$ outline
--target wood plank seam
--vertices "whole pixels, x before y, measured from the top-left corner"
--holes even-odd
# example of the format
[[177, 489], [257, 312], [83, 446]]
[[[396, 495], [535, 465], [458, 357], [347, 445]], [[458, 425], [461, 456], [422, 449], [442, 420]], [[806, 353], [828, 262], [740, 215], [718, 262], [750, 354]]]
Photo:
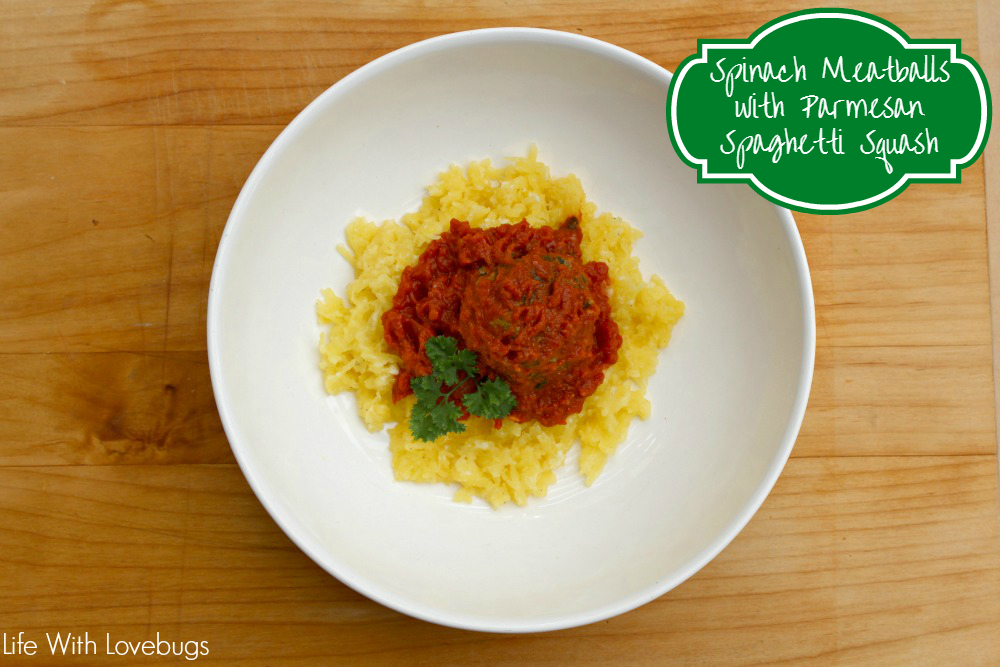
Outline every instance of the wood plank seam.
[[[990, 293], [994, 383], [994, 411], [997, 434], [997, 473], [1000, 480], [1000, 146], [997, 142], [997, 137], [993, 135], [993, 141], [988, 144], [981, 158], [984, 162], [984, 188]], [[977, 24], [980, 55], [979, 62], [988, 81], [992, 80], [994, 85], [1000, 85], [1000, 9], [992, 0], [977, 0]], [[998, 517], [1000, 517], [1000, 500], [998, 500]], [[996, 135], [996, 123], [991, 134]]]

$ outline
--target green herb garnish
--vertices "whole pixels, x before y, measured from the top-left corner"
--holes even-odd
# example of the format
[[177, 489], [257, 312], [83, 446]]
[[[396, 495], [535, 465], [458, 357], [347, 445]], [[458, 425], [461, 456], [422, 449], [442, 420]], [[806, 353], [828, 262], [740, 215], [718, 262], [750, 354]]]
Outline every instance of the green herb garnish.
[[[462, 433], [466, 426], [458, 420], [462, 415], [462, 409], [450, 400], [451, 394], [460, 387], [470, 382], [476, 384], [476, 390], [463, 397], [463, 405], [470, 414], [489, 419], [500, 419], [509, 415], [516, 405], [516, 400], [507, 382], [500, 378], [480, 381], [475, 353], [470, 350], [460, 350], [456, 339], [445, 336], [437, 336], [426, 340], [425, 352], [432, 365], [432, 374], [411, 378], [410, 385], [417, 399], [410, 417], [410, 429], [415, 439], [429, 442], [449, 433]], [[460, 380], [459, 373], [464, 373], [466, 377]]]
[[493, 380], [487, 380], [480, 383], [476, 391], [466, 395], [463, 399], [464, 406], [471, 414], [488, 419], [500, 419], [509, 415], [516, 405], [516, 400], [507, 382], [502, 379], [498, 378]]
[[458, 340], [445, 336], [438, 336], [428, 339], [425, 345], [425, 352], [432, 365], [432, 374], [438, 377], [442, 383], [453, 385], [458, 382], [458, 371], [465, 372], [467, 376], [471, 377], [477, 374], [476, 354], [468, 349], [458, 350]]

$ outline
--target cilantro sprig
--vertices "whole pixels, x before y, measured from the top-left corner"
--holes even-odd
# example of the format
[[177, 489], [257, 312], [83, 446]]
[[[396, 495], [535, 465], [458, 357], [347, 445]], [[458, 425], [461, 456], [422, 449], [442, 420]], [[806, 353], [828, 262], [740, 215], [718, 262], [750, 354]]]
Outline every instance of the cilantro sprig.
[[[451, 394], [471, 381], [477, 385], [476, 390], [463, 396], [462, 404], [470, 414], [488, 419], [500, 419], [509, 415], [516, 405], [516, 400], [507, 382], [500, 378], [480, 381], [475, 353], [467, 349], [459, 349], [457, 339], [445, 336], [437, 336], [426, 340], [425, 352], [432, 365], [432, 374], [411, 378], [410, 385], [417, 399], [410, 417], [410, 429], [415, 439], [429, 442], [449, 433], [461, 433], [466, 429], [465, 424], [459, 421], [463, 413], [461, 408], [450, 400]], [[460, 379], [459, 373], [464, 373], [466, 378]]]

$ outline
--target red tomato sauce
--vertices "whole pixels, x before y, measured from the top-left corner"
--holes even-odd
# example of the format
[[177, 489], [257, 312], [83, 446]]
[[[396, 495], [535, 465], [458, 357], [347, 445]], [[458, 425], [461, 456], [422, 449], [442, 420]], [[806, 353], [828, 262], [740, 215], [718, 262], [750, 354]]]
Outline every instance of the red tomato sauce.
[[[428, 246], [415, 265], [405, 269], [391, 309], [382, 315], [386, 343], [403, 361], [392, 392], [395, 401], [411, 393], [410, 379], [431, 373], [432, 368], [423, 348], [428, 338], [441, 335], [454, 337], [477, 354], [479, 373], [489, 378], [501, 377], [510, 385], [518, 404], [509, 417], [520, 423], [534, 419], [547, 426], [564, 423], [567, 417], [582, 410], [584, 399], [594, 393], [604, 378], [604, 370], [616, 362], [622, 341], [618, 327], [610, 316], [608, 266], [602, 262], [582, 262], [580, 246], [582, 235], [576, 217], [571, 217], [559, 228], [530, 226], [526, 221], [484, 229], [473, 229], [465, 222], [452, 219], [449, 230]], [[461, 387], [452, 396], [460, 406]]]

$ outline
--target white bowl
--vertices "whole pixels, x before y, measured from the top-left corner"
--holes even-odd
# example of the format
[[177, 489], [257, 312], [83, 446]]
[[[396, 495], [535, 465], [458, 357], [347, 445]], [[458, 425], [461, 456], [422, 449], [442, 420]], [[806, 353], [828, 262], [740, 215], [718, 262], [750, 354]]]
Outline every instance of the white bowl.
[[[327, 571], [356, 590], [400, 612], [448, 626], [500, 632], [543, 631], [585, 624], [628, 611], [671, 590], [711, 560], [747, 523], [774, 484], [797, 436], [811, 384], [815, 342], [813, 300], [805, 256], [792, 216], [741, 185], [698, 185], [694, 171], [681, 163], [671, 146], [664, 118], [670, 72], [621, 48], [578, 35], [535, 29], [491, 29], [440, 36], [391, 53], [347, 76], [316, 99], [278, 137], [251, 174], [231, 213], [216, 257], [208, 306], [208, 350], [216, 400], [233, 452], [256, 495], [289, 537]], [[494, 511], [482, 503], [452, 503], [453, 487], [394, 482], [385, 433], [369, 434], [357, 416], [352, 395], [326, 396], [318, 367], [315, 302], [324, 286], [342, 292], [352, 272], [335, 250], [350, 219], [360, 212], [376, 220], [398, 217], [418, 204], [424, 186], [451, 163], [524, 154], [533, 142], [555, 174], [576, 173], [599, 210], [610, 210], [646, 233], [636, 247], [644, 275], [658, 273], [688, 308], [648, 387], [653, 416], [635, 423], [596, 484], [587, 489], [570, 459], [546, 498]]]

